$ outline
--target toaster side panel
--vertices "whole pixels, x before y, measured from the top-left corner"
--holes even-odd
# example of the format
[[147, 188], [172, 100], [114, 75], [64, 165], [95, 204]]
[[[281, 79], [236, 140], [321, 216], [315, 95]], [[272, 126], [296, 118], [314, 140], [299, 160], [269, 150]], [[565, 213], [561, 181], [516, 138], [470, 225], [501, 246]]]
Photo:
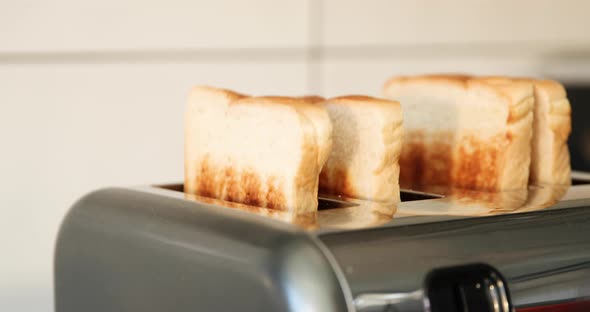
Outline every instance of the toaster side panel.
[[61, 227], [55, 253], [55, 303], [57, 312], [84, 311], [273, 311], [346, 311], [351, 307], [350, 296], [340, 284], [336, 273], [325, 253], [313, 237], [307, 233], [279, 222], [228, 209], [129, 189], [105, 189], [87, 195], [73, 206]]
[[455, 220], [367, 230], [325, 234], [319, 236], [334, 256], [345, 274], [355, 298], [369, 294], [383, 294], [413, 299], [413, 295], [424, 290], [426, 276], [434, 269], [480, 263], [490, 264], [506, 278], [513, 303], [518, 308], [549, 302], [586, 299], [590, 296], [590, 199], [560, 203], [558, 208], [569, 208], [565, 209], [544, 210], [527, 213]]

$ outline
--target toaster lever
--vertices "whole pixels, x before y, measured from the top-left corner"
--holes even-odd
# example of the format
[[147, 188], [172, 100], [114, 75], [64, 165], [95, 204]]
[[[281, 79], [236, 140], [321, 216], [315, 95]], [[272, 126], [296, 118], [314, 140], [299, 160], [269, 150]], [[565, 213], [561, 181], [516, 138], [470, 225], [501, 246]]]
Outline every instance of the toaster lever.
[[512, 308], [505, 280], [497, 270], [486, 264], [474, 264], [462, 266], [437, 269], [428, 274], [426, 281], [426, 287], [427, 301], [431, 312], [450, 311], [470, 312], [474, 311], [483, 312], [511, 312]]

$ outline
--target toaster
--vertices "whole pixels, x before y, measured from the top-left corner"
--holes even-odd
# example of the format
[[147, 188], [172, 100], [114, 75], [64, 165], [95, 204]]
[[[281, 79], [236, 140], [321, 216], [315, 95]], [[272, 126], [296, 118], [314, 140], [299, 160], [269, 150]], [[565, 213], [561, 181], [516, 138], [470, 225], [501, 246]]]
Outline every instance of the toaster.
[[401, 203], [394, 205], [320, 194], [318, 214], [302, 216], [186, 194], [180, 184], [100, 189], [79, 199], [66, 216], [59, 231], [54, 260], [55, 308], [57, 312], [88, 311], [354, 311], [513, 311], [530, 312], [553, 311], [590, 311], [590, 174], [573, 172], [571, 186], [542, 186], [511, 192], [488, 193], [460, 190], [401, 191]]

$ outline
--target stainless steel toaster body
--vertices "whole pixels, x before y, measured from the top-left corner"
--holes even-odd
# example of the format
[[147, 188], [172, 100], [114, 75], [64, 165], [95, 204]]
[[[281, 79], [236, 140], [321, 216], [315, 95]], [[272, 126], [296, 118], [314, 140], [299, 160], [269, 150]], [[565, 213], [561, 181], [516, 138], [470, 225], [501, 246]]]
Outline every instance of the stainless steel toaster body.
[[[413, 199], [401, 203], [398, 210], [402, 215], [380, 224], [355, 227], [323, 226], [307, 228], [217, 204], [187, 198], [178, 190], [156, 187], [116, 188], [99, 190], [83, 197], [73, 207], [62, 224], [55, 253], [55, 303], [57, 312], [84, 311], [421, 311], [445, 311], [445, 291], [455, 292], [457, 285], [471, 296], [486, 296], [492, 304], [489, 311], [507, 311], [538, 306], [590, 300], [590, 185], [579, 184], [570, 187], [560, 201], [538, 209], [528, 209], [474, 216], [420, 213], [453, 205], [452, 211], [475, 209], [464, 201], [445, 198]], [[416, 209], [416, 214], [408, 213], [411, 209]]]

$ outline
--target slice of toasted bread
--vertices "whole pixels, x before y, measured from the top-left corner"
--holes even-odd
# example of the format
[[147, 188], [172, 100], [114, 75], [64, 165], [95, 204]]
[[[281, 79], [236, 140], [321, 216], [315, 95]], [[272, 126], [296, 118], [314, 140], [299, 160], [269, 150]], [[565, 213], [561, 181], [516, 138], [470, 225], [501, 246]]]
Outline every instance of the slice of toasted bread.
[[567, 143], [568, 137], [571, 131], [571, 108], [565, 90], [561, 84], [555, 81], [549, 80], [534, 80], [535, 92], [534, 125], [532, 144], [532, 148], [530, 174], [529, 182], [536, 185], [549, 184], [570, 185], [571, 181], [570, 175], [571, 171], [570, 162], [570, 158]]
[[317, 143], [321, 140], [318, 133], [323, 133], [331, 126], [323, 124], [330, 121], [312, 116], [311, 108], [307, 107], [304, 100], [276, 97], [249, 97], [226, 90], [207, 87], [195, 87], [191, 92], [185, 118], [185, 192], [198, 195], [221, 199], [256, 206], [305, 213], [317, 210], [317, 188], [320, 169], [321, 151], [325, 148]]
[[429, 75], [423, 76], [391, 78], [385, 85], [383, 91], [385, 97], [400, 101], [404, 111], [404, 139], [400, 164], [400, 183], [403, 187], [419, 189], [427, 185], [439, 185], [462, 188], [493, 191], [526, 188], [529, 176], [533, 112], [533, 86], [531, 82], [498, 77], [478, 78], [461, 75]]
[[356, 198], [387, 202], [399, 202], [399, 166], [398, 161], [401, 149], [402, 127], [402, 113], [399, 103], [392, 101], [362, 96], [345, 96], [330, 99], [322, 103], [330, 116], [334, 130], [332, 151], [320, 175], [320, 189], [326, 192]]
[[325, 163], [332, 148], [332, 135], [333, 133], [332, 124], [325, 108], [317, 104], [326, 100], [322, 97], [316, 96], [306, 96], [293, 98], [287, 97], [270, 96], [268, 97], [261, 97], [259, 98], [272, 100], [274, 99], [286, 104], [290, 105], [299, 111], [313, 123], [316, 130], [319, 149], [318, 160], [318, 165], [321, 169]]

